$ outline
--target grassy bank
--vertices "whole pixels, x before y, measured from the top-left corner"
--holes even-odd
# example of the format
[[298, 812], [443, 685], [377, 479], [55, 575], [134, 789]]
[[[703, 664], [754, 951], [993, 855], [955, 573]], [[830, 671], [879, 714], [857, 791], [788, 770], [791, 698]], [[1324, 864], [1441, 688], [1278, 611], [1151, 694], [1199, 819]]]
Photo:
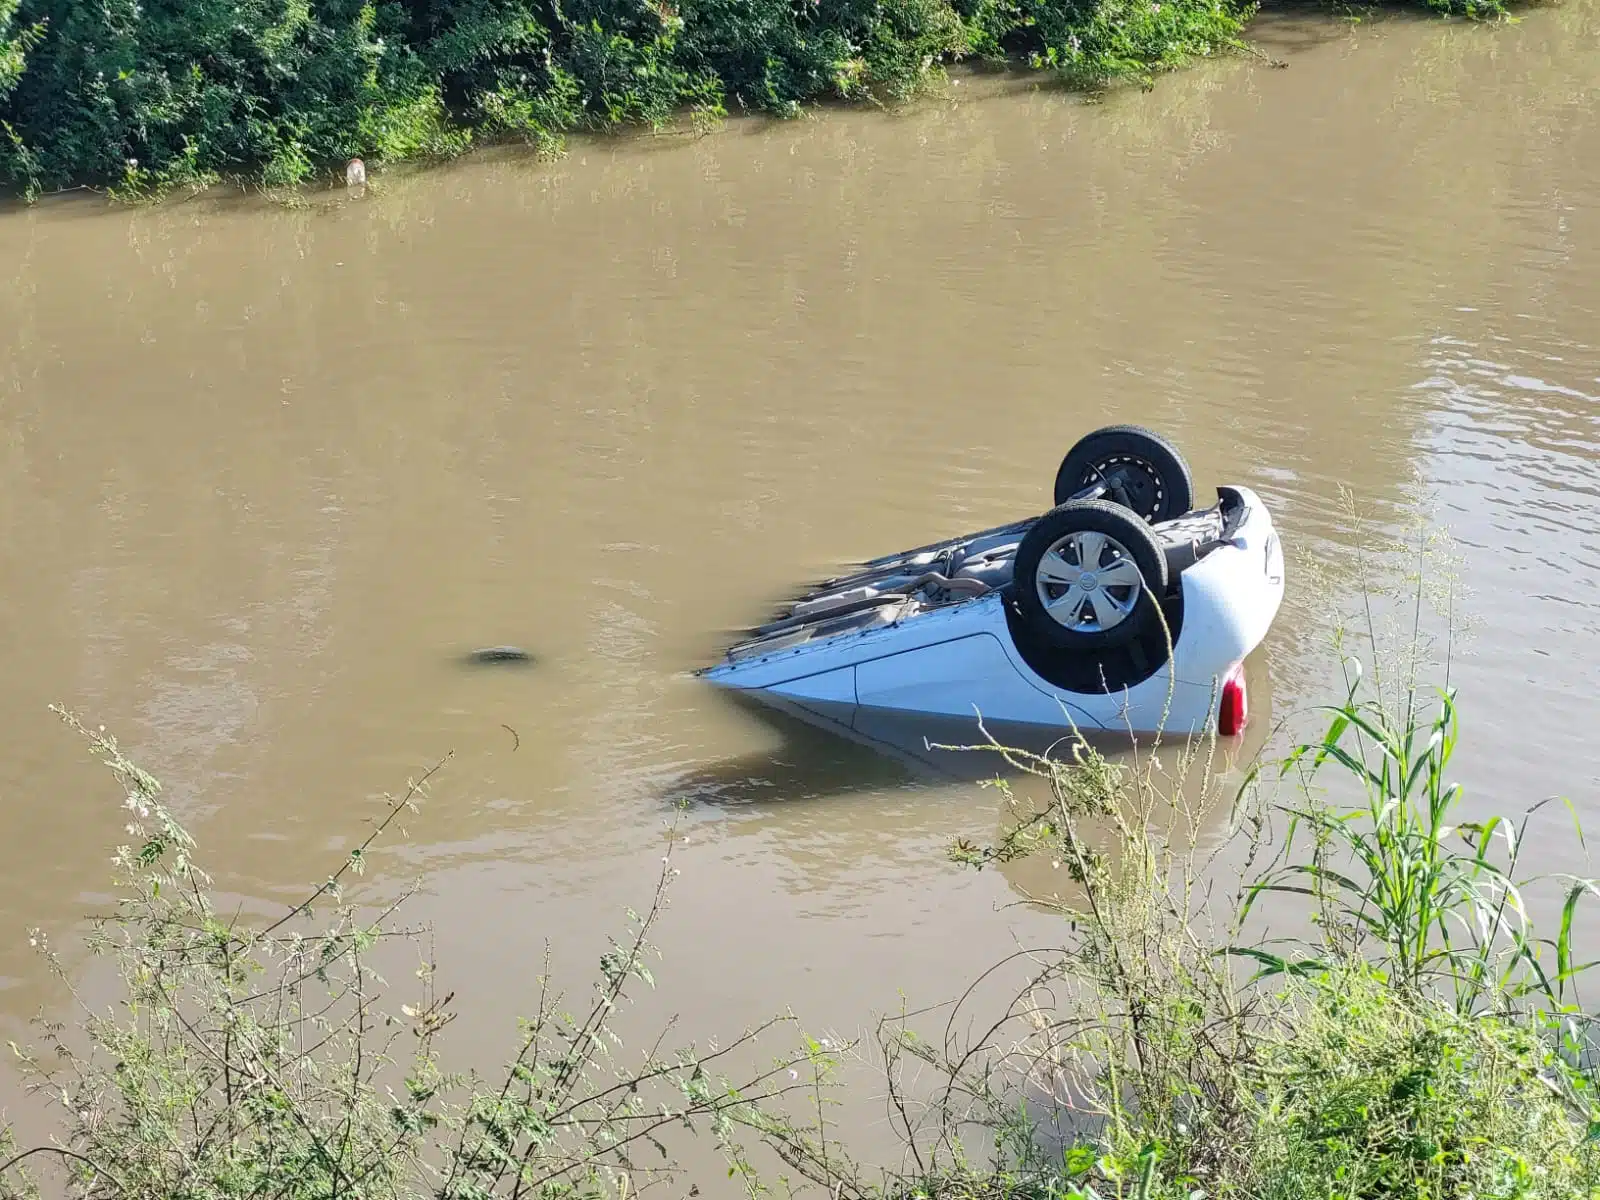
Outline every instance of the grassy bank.
[[[664, 122], [687, 111], [709, 119], [732, 109], [789, 115], [819, 98], [894, 99], [911, 96], [954, 60], [1025, 63], [1084, 85], [1151, 74], [1238, 43], [1253, 0], [97, 0], [0, 0], [0, 187], [27, 195], [75, 185], [99, 186], [130, 196], [225, 179], [272, 186], [300, 184], [360, 156], [375, 164], [454, 154], [485, 140], [520, 140], [553, 149], [567, 132]], [[1424, 0], [1446, 10], [1496, 13], [1504, 0]]]

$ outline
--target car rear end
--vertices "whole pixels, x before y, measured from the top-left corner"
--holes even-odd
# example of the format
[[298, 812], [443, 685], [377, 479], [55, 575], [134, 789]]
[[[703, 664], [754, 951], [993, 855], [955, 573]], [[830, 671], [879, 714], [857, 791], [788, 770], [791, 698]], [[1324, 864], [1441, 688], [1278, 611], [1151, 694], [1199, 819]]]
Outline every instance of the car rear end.
[[1181, 575], [1184, 609], [1182, 630], [1174, 651], [1174, 675], [1181, 684], [1207, 688], [1213, 695], [1211, 716], [1220, 735], [1231, 736], [1241, 733], [1249, 718], [1244, 668], [1245, 659], [1263, 641], [1281, 605], [1286, 583], [1281, 541], [1267, 506], [1253, 490], [1239, 486], [1218, 488], [1222, 527], [1216, 537], [1197, 547], [1196, 559]]

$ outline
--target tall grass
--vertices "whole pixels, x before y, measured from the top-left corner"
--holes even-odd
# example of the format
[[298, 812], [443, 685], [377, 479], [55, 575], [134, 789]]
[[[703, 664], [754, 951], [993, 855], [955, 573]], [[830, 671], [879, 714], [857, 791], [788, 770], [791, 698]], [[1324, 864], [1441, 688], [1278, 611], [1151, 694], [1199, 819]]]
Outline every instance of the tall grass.
[[[1439, 689], [1432, 717], [1418, 714], [1411, 694], [1401, 715], [1351, 691], [1320, 741], [1299, 746], [1282, 765], [1283, 772], [1298, 772], [1307, 786], [1330, 763], [1343, 770], [1360, 788], [1365, 803], [1346, 811], [1303, 802], [1285, 808], [1292, 820], [1282, 856], [1292, 859], [1298, 833], [1306, 832], [1312, 845], [1305, 861], [1287, 861], [1252, 885], [1244, 912], [1268, 894], [1293, 894], [1314, 898], [1325, 949], [1342, 959], [1361, 958], [1396, 986], [1420, 995], [1442, 984], [1463, 1016], [1502, 1010], [1532, 996], [1550, 1012], [1573, 1008], [1579, 976], [1594, 963], [1576, 961], [1573, 923], [1581, 897], [1597, 890], [1593, 881], [1566, 875], [1551, 876], [1565, 886], [1559, 927], [1553, 940], [1535, 937], [1523, 892], [1530, 881], [1518, 875], [1531, 817], [1550, 801], [1533, 804], [1516, 824], [1498, 815], [1482, 821], [1460, 821], [1461, 786], [1445, 775], [1460, 735], [1455, 690]], [[1245, 948], [1271, 974], [1322, 969], [1327, 958], [1279, 956], [1260, 948]]]
[[[1453, 694], [1443, 691], [1436, 711], [1386, 709], [1368, 693], [1332, 707], [1322, 735], [1294, 747], [1274, 772], [1292, 785], [1289, 801], [1272, 801], [1255, 770], [1231, 796], [1209, 772], [1209, 747], [1188, 747], [1174, 772], [1161, 772], [1154, 756], [1115, 764], [1080, 742], [1062, 761], [992, 746], [1017, 772], [1043, 778], [1049, 798], [1024, 805], [992, 846], [956, 845], [954, 857], [979, 868], [1042, 853], [1072, 882], [1067, 898], [1029, 897], [1063, 917], [1065, 944], [1027, 953], [1033, 972], [1008, 1009], [967, 1038], [967, 998], [945, 1015], [938, 1037], [919, 1032], [932, 1010], [887, 1021], [878, 1036], [891, 1104], [912, 1167], [861, 1193], [902, 1197], [974, 1197], [1307, 1200], [1600, 1197], [1600, 1097], [1596, 1097], [1591, 1019], [1578, 1004], [1574, 916], [1592, 881], [1559, 877], [1557, 936], [1538, 937], [1519, 866], [1527, 821], [1452, 822], [1461, 792], [1445, 776], [1458, 730]], [[1200, 853], [1197, 834], [1216, 810], [1230, 809], [1239, 831], [1227, 847], [1246, 864], [1233, 906], [1217, 892], [1218, 853]], [[1296, 901], [1309, 928], [1293, 949], [1244, 938], [1252, 917], [1273, 900]], [[1325, 802], [1309, 785], [1323, 769], [1342, 769], [1359, 787], [1359, 803]], [[817, 1184], [838, 1170], [806, 1157], [817, 1141], [791, 1136], [790, 1160]], [[1243, 959], [1259, 969], [1242, 981], [1227, 966]], [[1274, 818], [1286, 818], [1288, 838], [1271, 835]]]

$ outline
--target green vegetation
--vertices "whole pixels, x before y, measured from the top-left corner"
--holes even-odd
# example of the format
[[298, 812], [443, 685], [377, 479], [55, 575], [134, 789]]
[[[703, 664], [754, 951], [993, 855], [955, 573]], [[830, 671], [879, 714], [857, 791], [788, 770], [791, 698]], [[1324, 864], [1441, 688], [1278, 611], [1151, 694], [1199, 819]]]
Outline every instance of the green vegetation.
[[[1249, 866], [1226, 929], [1210, 926], [1216, 904], [1183, 846], [1192, 845], [1198, 816], [1148, 773], [1114, 767], [1087, 751], [1071, 766], [1004, 751], [1017, 768], [1047, 777], [1053, 798], [992, 848], [957, 847], [957, 857], [981, 866], [1021, 854], [1048, 852], [1079, 889], [1074, 902], [1047, 901], [1071, 922], [1072, 944], [1048, 959], [1024, 995], [1057, 997], [1048, 1009], [1026, 998], [1014, 1011], [1034, 1024], [1032, 1036], [933, 1054], [901, 1032], [907, 1048], [954, 1086], [940, 1125], [973, 1118], [1014, 1150], [1009, 1161], [975, 1172], [956, 1155], [930, 1169], [921, 1189], [932, 1197], [1017, 1190], [1032, 1197], [1244, 1198], [1270, 1200], [1600, 1197], [1600, 1103], [1592, 1061], [1592, 1022], [1577, 1001], [1572, 919], [1592, 881], [1523, 879], [1517, 867], [1527, 823], [1459, 821], [1460, 790], [1445, 777], [1457, 740], [1455, 695], [1441, 690], [1430, 715], [1412, 688], [1388, 706], [1363, 690], [1358, 673], [1347, 702], [1332, 709], [1325, 736], [1292, 752], [1278, 770], [1294, 783], [1292, 803], [1257, 805], [1241, 792], [1231, 815], [1250, 864], [1273, 842], [1266, 823], [1285, 817], [1286, 834], [1264, 866]], [[1244, 936], [1253, 913], [1270, 899], [1297, 901], [1314, 939], [1284, 947]], [[1053, 1118], [1069, 1112], [1064, 1158], [1039, 1150], [1038, 1111], [1015, 1108], [1020, 1083], [1052, 1098]], [[1528, 888], [1555, 883], [1561, 923], [1554, 939], [1537, 938], [1523, 900]], [[1358, 784], [1363, 803], [1330, 805], [1312, 785], [1331, 766]], [[1088, 824], [1110, 825], [1114, 861], [1095, 845]], [[997, 1087], [995, 1046], [1003, 1044], [1012, 1087]], [[1225, 962], [1257, 967], [1242, 984]]]
[[[122, 995], [109, 1010], [81, 1003], [78, 1026], [41, 1022], [42, 1050], [16, 1049], [24, 1078], [57, 1115], [57, 1139], [19, 1152], [5, 1139], [0, 1197], [37, 1196], [46, 1182], [83, 1197], [209, 1200], [260, 1197], [621, 1199], [673, 1178], [670, 1141], [685, 1127], [714, 1136], [752, 1200], [777, 1186], [860, 1200], [1600, 1200], [1600, 1100], [1592, 1020], [1579, 1001], [1575, 919], [1593, 881], [1524, 875], [1528, 821], [1461, 820], [1462, 791], [1448, 777], [1459, 734], [1455, 693], [1420, 685], [1424, 656], [1413, 653], [1398, 674], [1365, 673], [1347, 656], [1345, 699], [1327, 710], [1322, 734], [1226, 789], [1210, 742], [1113, 763], [1080, 741], [1064, 759], [981, 745], [1009, 766], [999, 786], [1008, 816], [993, 844], [957, 843], [951, 856], [977, 870], [1036, 856], [1060, 889], [1029, 900], [1061, 915], [1062, 945], [1003, 961], [1026, 975], [997, 1014], [974, 1012], [976, 987], [927, 1035], [932, 1009], [882, 1022], [872, 1045], [904, 1152], [900, 1167], [873, 1173], [847, 1156], [851, 1139], [826, 1118], [844, 1048], [805, 1037], [783, 1018], [715, 1048], [624, 1050], [618, 1020], [632, 990], [651, 986], [649, 940], [675, 873], [669, 848], [651, 907], [601, 957], [591, 1000], [573, 1015], [544, 987], [500, 1070], [488, 1076], [447, 1074], [437, 1044], [456, 1011], [436, 986], [426, 932], [397, 924], [406, 894], [370, 913], [343, 895], [376, 843], [419, 799], [421, 780], [303, 904], [253, 924], [218, 907], [189, 837], [160, 804], [160, 788], [105, 736], [63, 713], [122, 782], [131, 843], [116, 852], [116, 905], [95, 922], [88, 949], [116, 966]], [[416, 994], [399, 1004], [377, 972], [415, 966]], [[1559, 918], [1552, 937], [1539, 937], [1528, 912], [1541, 892]], [[1279, 942], [1257, 928], [1267, 907], [1305, 935]], [[37, 931], [33, 938], [76, 999], [74, 978]], [[1206, 855], [1198, 849], [1219, 816], [1229, 833]], [[781, 1052], [757, 1066], [754, 1050], [777, 1039]]]
[[[628, 1069], [616, 1068], [616, 1021], [630, 984], [650, 984], [648, 931], [659, 918], [673, 868], [667, 855], [652, 907], [603, 955], [592, 998], [574, 1015], [548, 987], [522, 1025], [511, 1060], [493, 1077], [447, 1075], [438, 1067], [437, 1037], [453, 1021], [452, 994], [435, 991], [429, 946], [419, 932], [392, 923], [409, 891], [381, 912], [362, 914], [343, 898], [345, 882], [362, 873], [371, 847], [416, 805], [426, 777], [399, 800], [326, 882], [281, 917], [252, 927], [213, 903], [211, 880], [193, 859], [194, 843], [160, 802], [160, 785], [125, 757], [113, 739], [62, 713], [123, 784], [130, 842], [114, 854], [115, 908], [95, 920], [87, 949], [114, 964], [124, 990], [117, 1007], [94, 1009], [39, 930], [29, 935], [76, 1003], [78, 1027], [41, 1021], [44, 1055], [15, 1048], [26, 1082], [58, 1112], [64, 1131], [56, 1144], [15, 1153], [0, 1171], [0, 1197], [39, 1194], [24, 1170], [37, 1158], [57, 1159], [70, 1194], [126, 1200], [415, 1196], [586, 1195], [616, 1184], [666, 1128], [700, 1124], [722, 1133], [744, 1110], [779, 1100], [811, 1057], [805, 1048], [749, 1075], [739, 1089], [714, 1074], [716, 1066], [783, 1022], [771, 1022], [710, 1052], [652, 1050]], [[416, 982], [409, 1004], [393, 1003], [380, 971], [409, 968]]]
[[[1022, 62], [1089, 86], [1120, 78], [1140, 78], [1237, 44], [1254, 0], [375, 0], [0, 0], [0, 186], [29, 195], [82, 183], [136, 196], [226, 179], [274, 186], [299, 184], [359, 156], [377, 163], [450, 155], [484, 140], [519, 139], [553, 150], [567, 131], [664, 124], [685, 110], [712, 120], [730, 107], [787, 116], [824, 97], [895, 100], [914, 95], [953, 61]], [[1500, 11], [1503, 0], [1426, 0], [1432, 6], [1481, 14]]]

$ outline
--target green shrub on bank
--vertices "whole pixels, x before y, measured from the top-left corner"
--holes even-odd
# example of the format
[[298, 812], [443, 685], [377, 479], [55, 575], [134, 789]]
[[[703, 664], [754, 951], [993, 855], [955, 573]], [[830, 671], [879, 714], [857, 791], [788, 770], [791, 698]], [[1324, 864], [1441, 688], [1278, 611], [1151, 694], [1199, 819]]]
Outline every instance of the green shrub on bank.
[[12, 185], [32, 189], [88, 182], [142, 193], [246, 171], [268, 185], [298, 184], [318, 168], [362, 154], [388, 160], [449, 151], [462, 144], [462, 134], [451, 127], [434, 75], [405, 43], [403, 14], [388, 4], [270, 0], [241, 4], [225, 0], [136, 0], [23, 0], [17, 18], [39, 32], [2, 112], [18, 143], [2, 167]]
[[[1570, 879], [1556, 936], [1540, 940], [1527, 916], [1518, 859], [1524, 833], [1499, 822], [1455, 822], [1459, 791], [1445, 781], [1456, 738], [1454, 697], [1445, 692], [1430, 717], [1413, 687], [1390, 706], [1353, 690], [1321, 737], [1288, 757], [1282, 769], [1299, 774], [1291, 803], [1266, 807], [1250, 781], [1228, 803], [1248, 860], [1234, 919], [1218, 932], [1194, 839], [1219, 793], [1202, 743], [1169, 775], [1153, 756], [1117, 765], [1080, 743], [1065, 761], [991, 747], [1049, 786], [1042, 807], [1013, 803], [1018, 819], [993, 847], [956, 846], [954, 857], [977, 866], [1049, 854], [1070, 893], [1041, 901], [1064, 916], [1064, 946], [1032, 957], [1037, 970], [999, 1021], [978, 1021], [979, 1038], [921, 1038], [906, 1019], [884, 1023], [878, 1039], [906, 1167], [871, 1175], [844, 1154], [850, 1138], [790, 1108], [794, 1096], [820, 1097], [837, 1052], [800, 1037], [737, 1086], [713, 1072], [775, 1024], [715, 1049], [649, 1050], [626, 1062], [613, 1020], [633, 984], [650, 985], [648, 938], [675, 870], [667, 857], [652, 906], [602, 958], [593, 1001], [575, 1016], [544, 990], [501, 1073], [453, 1078], [440, 1069], [435, 1038], [455, 1014], [424, 955], [416, 999], [397, 1005], [374, 966], [417, 935], [394, 922], [401, 903], [365, 915], [340, 895], [374, 843], [413, 803], [408, 793], [320, 889], [280, 918], [251, 925], [216, 908], [188, 836], [161, 806], [159, 787], [109, 740], [68, 717], [123, 782], [131, 841], [116, 853], [118, 904], [96, 922], [89, 949], [114, 961], [124, 993], [114, 1010], [81, 1009], [81, 1037], [64, 1025], [42, 1024], [46, 1053], [18, 1051], [24, 1076], [60, 1116], [58, 1141], [17, 1153], [1, 1136], [0, 1197], [35, 1196], [38, 1167], [87, 1198], [388, 1197], [482, 1200], [496, 1196], [623, 1198], [671, 1170], [659, 1138], [680, 1125], [711, 1131], [755, 1197], [770, 1177], [742, 1137], [836, 1200], [1600, 1200], [1600, 1111], [1592, 1068], [1591, 1021], [1577, 1000], [1571, 917], [1592, 882]], [[1242, 938], [1242, 921], [1268, 897], [1289, 895], [1307, 904], [1315, 936], [1292, 948]], [[1322, 801], [1310, 784], [1328, 766], [1349, 772], [1366, 794], [1349, 808]], [[1208, 787], [1196, 802], [1183, 785], [1196, 766]], [[1273, 810], [1292, 819], [1282, 841], [1266, 827]], [[993, 1147], [986, 1162], [969, 1155], [974, 1130]], [[48, 961], [70, 988], [71, 978], [36, 932]], [[1231, 968], [1242, 961], [1260, 969], [1246, 982]]]
[[20, 78], [25, 65], [27, 49], [42, 35], [42, 29], [21, 30], [15, 27], [16, 13], [20, 0], [0, 0], [0, 100], [7, 96]]
[[[482, 139], [521, 139], [549, 151], [570, 131], [661, 124], [684, 112], [714, 116], [733, 108], [790, 116], [817, 99], [907, 99], [950, 63], [966, 59], [1022, 62], [1081, 86], [1148, 76], [1239, 42], [1256, 0], [96, 0], [0, 0], [0, 187], [25, 194], [86, 183], [136, 197], [226, 179], [275, 186], [298, 184], [358, 156], [379, 163], [456, 154]], [[1434, 10], [1483, 18], [1505, 13], [1507, 0], [1423, 0]]]
[[1527, 1023], [1501, 1018], [1466, 1018], [1444, 1004], [1400, 1000], [1381, 976], [1354, 966], [1291, 988], [1273, 1038], [1252, 1070], [1259, 1090], [1252, 1107], [1257, 1121], [1249, 1141], [1248, 1194], [1266, 1200], [1380, 1196], [1403, 1200], [1473, 1197], [1482, 1200], [1581, 1199], [1600, 1195], [1600, 1159], [1584, 1106], [1571, 1104], [1558, 1083], [1565, 1071], [1551, 1041]]
[[[1458, 822], [1459, 790], [1443, 780], [1455, 745], [1455, 698], [1446, 692], [1431, 718], [1410, 689], [1385, 704], [1365, 694], [1333, 709], [1326, 735], [1290, 756], [1283, 769], [1299, 776], [1291, 803], [1266, 807], [1249, 782], [1229, 807], [1248, 860], [1236, 918], [1216, 930], [1217, 897], [1193, 848], [1215, 790], [1198, 803], [1182, 794], [1187, 767], [1206, 771], [1207, 746], [1195, 747], [1178, 777], [1164, 777], [1155, 757], [1115, 765], [1084, 745], [1066, 762], [990, 747], [1048, 784], [1049, 799], [1039, 808], [1018, 804], [1018, 819], [994, 846], [956, 845], [954, 858], [976, 866], [1041, 855], [1050, 857], [1068, 895], [1032, 898], [1064, 918], [1065, 946], [1028, 956], [1037, 970], [999, 1020], [955, 1006], [938, 1038], [925, 1037], [903, 1018], [879, 1031], [889, 1078], [889, 1106], [915, 1169], [870, 1186], [855, 1172], [841, 1195], [867, 1200], [1600, 1200], [1600, 1113], [1593, 1064], [1593, 1021], [1576, 1000], [1571, 916], [1593, 882], [1563, 879], [1562, 921], [1553, 939], [1538, 939], [1526, 911], [1518, 854], [1524, 831], [1499, 822]], [[1243, 920], [1265, 896], [1298, 898], [1315, 934], [1291, 949], [1242, 936]], [[805, 1179], [836, 1186], [842, 1167], [819, 1136], [778, 1121], [766, 1130]], [[1343, 768], [1366, 790], [1366, 804], [1346, 807], [1322, 800], [1311, 786], [1317, 766]], [[1265, 824], [1274, 813], [1313, 835], [1276, 844]], [[1261, 969], [1245, 982], [1229, 966], [1243, 961]], [[1259, 871], [1248, 863], [1276, 845], [1277, 855]], [[975, 1141], [994, 1147], [987, 1161], [970, 1156]], [[955, 1031], [968, 1023], [983, 1031], [970, 1042]]]
[[0, 183], [29, 192], [87, 182], [139, 194], [226, 177], [292, 185], [358, 156], [380, 163], [458, 152], [477, 138], [516, 137], [550, 148], [568, 131], [665, 122], [684, 110], [718, 114], [730, 106], [788, 116], [818, 98], [908, 97], [947, 63], [972, 56], [1020, 59], [1089, 81], [1149, 73], [1236, 42], [1249, 8], [1243, 0], [228, 0], [3, 0], [0, 4], [0, 115], [7, 137], [0, 159]]
[[[358, 156], [376, 163], [452, 155], [483, 139], [520, 139], [550, 151], [571, 131], [666, 123], [681, 112], [717, 116], [732, 108], [789, 116], [820, 98], [903, 100], [919, 91], [949, 63], [966, 59], [1021, 62], [1086, 87], [1170, 69], [1191, 58], [1237, 45], [1255, 0], [95, 0], [0, 0], [0, 187], [25, 194], [85, 183], [137, 197], [224, 178], [273, 186], [298, 184]], [[1506, 0], [1424, 0], [1430, 8], [1482, 17], [1504, 13]]]
[[43, 26], [39, 24], [20, 28], [15, 17], [21, 0], [0, 0], [0, 185], [14, 185], [21, 183], [26, 187], [34, 176], [33, 166], [19, 136], [4, 116], [9, 110], [3, 107], [7, 97], [14, 90], [24, 71], [29, 50], [43, 37]]
[[[635, 991], [652, 986], [650, 931], [662, 914], [676, 839], [669, 838], [652, 905], [602, 954], [591, 995], [569, 1009], [554, 982], [542, 977], [499, 1070], [452, 1076], [439, 1067], [437, 1038], [456, 1016], [453, 993], [435, 987], [430, 943], [394, 918], [412, 892], [371, 913], [345, 900], [342, 889], [364, 870], [370, 848], [413, 808], [432, 771], [389, 806], [369, 835], [324, 882], [281, 916], [253, 922], [216, 901], [212, 881], [195, 859], [195, 843], [162, 804], [160, 784], [125, 757], [113, 739], [62, 713], [122, 785], [128, 839], [113, 855], [114, 904], [90, 922], [87, 950], [115, 968], [121, 989], [113, 1006], [90, 1005], [42, 930], [29, 937], [72, 999], [71, 1023], [37, 1022], [42, 1049], [11, 1046], [26, 1085], [60, 1123], [53, 1141], [15, 1151], [9, 1128], [0, 1128], [0, 1199], [69, 1194], [87, 1200], [398, 1200], [402, 1197], [481, 1200], [499, 1196], [565, 1200], [636, 1190], [665, 1173], [655, 1151], [665, 1131], [685, 1127], [721, 1134], [746, 1110], [813, 1083], [809, 1048], [792, 1036], [788, 1054], [731, 1080], [720, 1073], [761, 1035], [787, 1022], [773, 1020], [710, 1048], [668, 1044], [668, 1033], [631, 1054], [616, 1032], [617, 1018]], [[412, 976], [404, 1004], [379, 972], [400, 969]]]

